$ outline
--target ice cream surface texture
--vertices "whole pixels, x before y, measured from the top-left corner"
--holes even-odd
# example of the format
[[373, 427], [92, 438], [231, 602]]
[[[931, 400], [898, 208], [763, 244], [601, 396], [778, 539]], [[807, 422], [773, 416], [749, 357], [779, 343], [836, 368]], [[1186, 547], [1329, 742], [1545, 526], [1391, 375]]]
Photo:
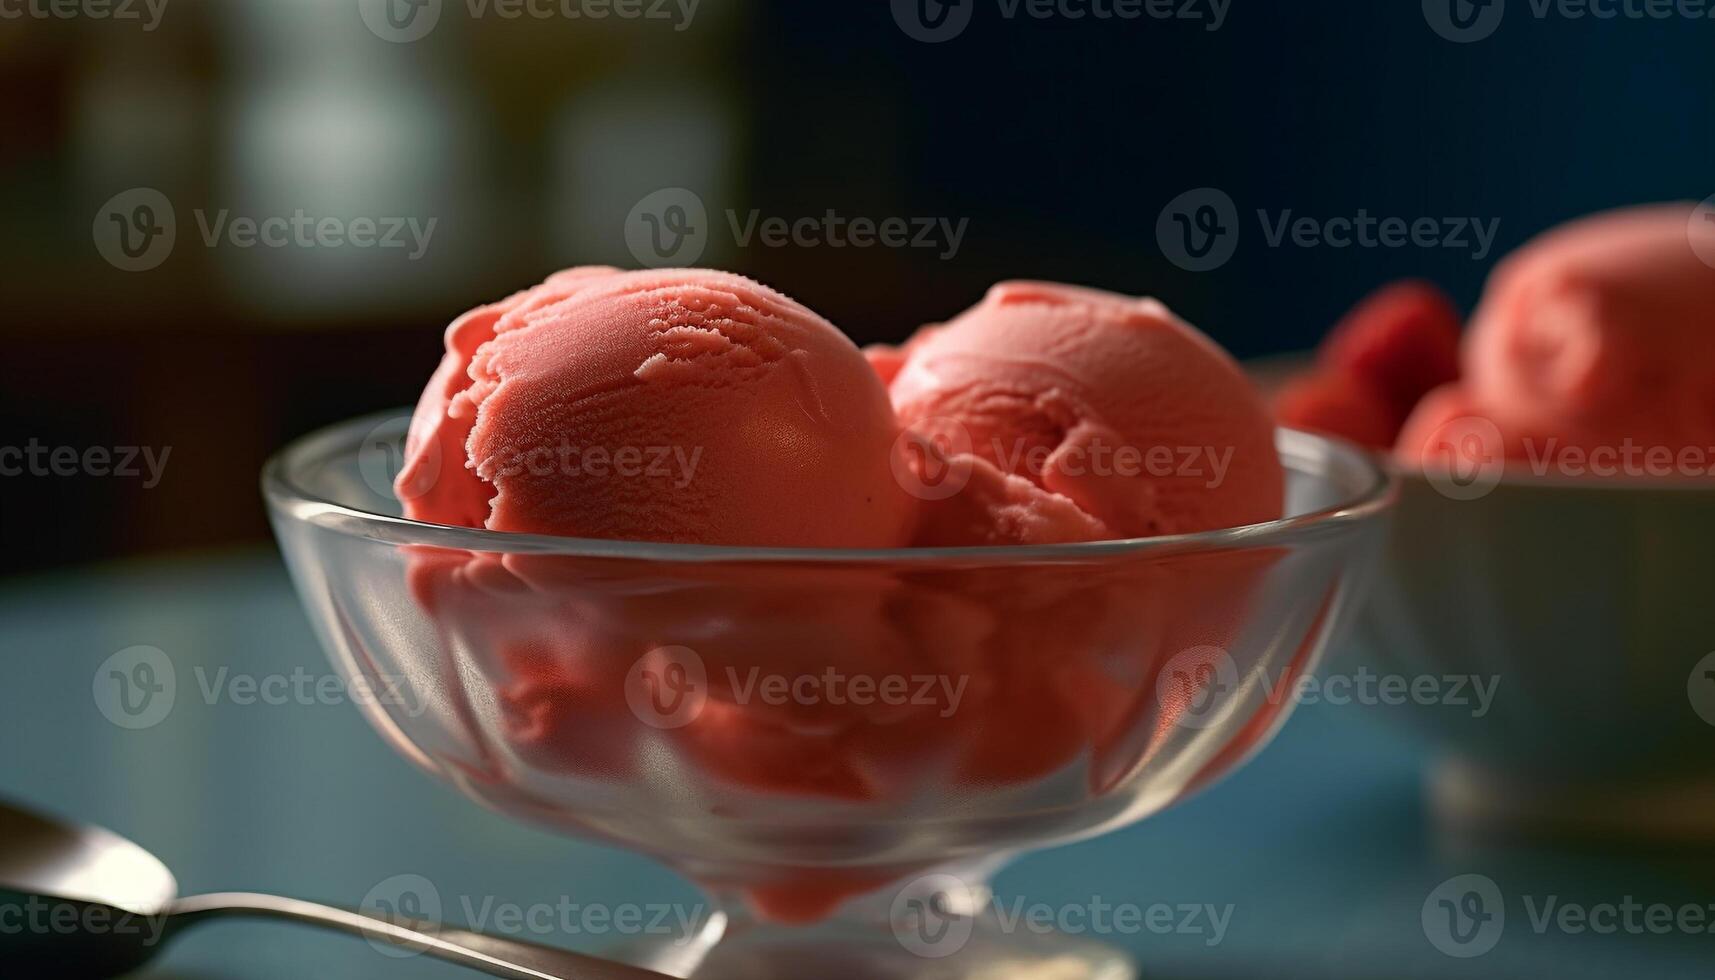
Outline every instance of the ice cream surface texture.
[[1437, 391], [1420, 404], [1399, 440], [1399, 454], [1410, 462], [1436, 449], [1444, 426], [1463, 417], [1489, 422], [1504, 444], [1493, 448], [1512, 458], [1552, 459], [1562, 452], [1632, 447], [1715, 447], [1715, 268], [1703, 257], [1715, 257], [1715, 221], [1699, 221], [1708, 211], [1685, 203], [1645, 206], [1595, 215], [1546, 232], [1507, 258], [1492, 275], [1468, 331], [1463, 352], [1464, 382]]
[[620, 271], [591, 267], [560, 271], [538, 286], [459, 317], [446, 331], [446, 354], [417, 407], [396, 489], [412, 519], [509, 531], [601, 538], [757, 546], [886, 548], [906, 544], [915, 518], [914, 501], [896, 479], [890, 460], [898, 450], [898, 431], [885, 390], [856, 347], [825, 319], [769, 287], [734, 274], [702, 270]]
[[1283, 507], [1283, 472], [1276, 452], [1271, 414], [1250, 381], [1223, 350], [1155, 300], [1054, 283], [1008, 282], [994, 286], [978, 305], [944, 324], [931, 325], [899, 351], [869, 351], [882, 377], [892, 375], [890, 394], [900, 422], [939, 451], [916, 457], [924, 487], [949, 479], [963, 485], [957, 493], [929, 501], [919, 544], [996, 544], [1140, 537], [1242, 526], [1279, 518]]

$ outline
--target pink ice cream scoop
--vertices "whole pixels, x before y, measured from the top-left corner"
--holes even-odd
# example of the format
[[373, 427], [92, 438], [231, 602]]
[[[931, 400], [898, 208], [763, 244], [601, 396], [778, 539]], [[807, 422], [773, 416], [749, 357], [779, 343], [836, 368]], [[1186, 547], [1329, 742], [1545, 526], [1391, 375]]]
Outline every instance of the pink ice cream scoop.
[[[1157, 301], [1050, 283], [1010, 282], [994, 286], [979, 305], [917, 337], [900, 352], [871, 353], [871, 362], [894, 374], [890, 391], [900, 423], [934, 443], [941, 455], [926, 461], [964, 482], [964, 490], [928, 507], [921, 534], [938, 544], [1064, 541], [1186, 533], [1278, 519], [1283, 510], [1283, 471], [1274, 447], [1273, 422], [1262, 398], [1228, 354]], [[994, 516], [986, 524], [972, 519], [973, 510]], [[988, 531], [974, 542], [971, 529]]]
[[1423, 401], [1402, 434], [1398, 449], [1408, 459], [1421, 458], [1445, 423], [1474, 416], [1493, 424], [1511, 458], [1528, 453], [1548, 459], [1567, 449], [1589, 450], [1627, 445], [1674, 448], [1715, 445], [1715, 361], [1707, 346], [1715, 325], [1715, 268], [1700, 255], [1715, 260], [1715, 222], [1697, 220], [1708, 212], [1688, 203], [1646, 206], [1595, 215], [1547, 232], [1508, 257], [1492, 276], [1468, 332], [1463, 353], [1465, 382]]
[[417, 407], [396, 489], [411, 519], [511, 531], [622, 539], [757, 546], [895, 547], [907, 543], [916, 505], [893, 475], [898, 432], [884, 389], [855, 346], [826, 320], [775, 290], [738, 275], [702, 270], [621, 271], [579, 267], [554, 274], [543, 284], [459, 317], [446, 332], [446, 354]]
[[1669, 204], [1608, 213], [1581, 220], [1545, 234], [1508, 259], [1496, 272], [1474, 317], [1466, 361], [1473, 396], [1508, 421], [1524, 426], [1586, 430], [1599, 437], [1630, 435], [1667, 444], [1715, 440], [1715, 358], [1707, 354], [1715, 320], [1715, 269], [1700, 259], [1691, 235], [1715, 242], [1715, 223], [1696, 223], [1694, 206]]

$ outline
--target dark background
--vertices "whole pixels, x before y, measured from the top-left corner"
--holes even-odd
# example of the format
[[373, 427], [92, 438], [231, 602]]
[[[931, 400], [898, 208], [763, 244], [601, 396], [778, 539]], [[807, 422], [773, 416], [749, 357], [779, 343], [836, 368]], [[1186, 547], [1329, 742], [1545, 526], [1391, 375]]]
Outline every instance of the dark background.
[[[1052, 278], [1159, 296], [1243, 357], [1306, 348], [1362, 293], [1396, 276], [1440, 281], [1468, 310], [1496, 257], [1549, 225], [1602, 207], [1715, 193], [1715, 89], [1708, 80], [1715, 20], [1534, 17], [1528, 0], [1513, 0], [1494, 36], [1464, 45], [1437, 36], [1416, 0], [1234, 0], [1220, 31], [1200, 21], [1002, 18], [997, 0], [975, 0], [968, 29], [947, 43], [920, 44], [900, 29], [887, 3], [703, 0], [686, 31], [658, 21], [472, 18], [462, 0], [449, 0], [433, 33], [416, 43], [389, 44], [363, 25], [355, 0], [170, 0], [158, 28], [95, 19], [0, 19], [0, 339], [0, 445], [172, 447], [160, 485], [119, 477], [0, 476], [0, 574], [144, 551], [217, 546], [266, 538], [255, 475], [266, 455], [293, 436], [346, 416], [411, 403], [438, 357], [440, 329], [458, 312], [579, 262], [634, 264], [623, 231], [633, 204], [660, 187], [691, 187], [717, 216], [702, 263], [744, 271], [797, 296], [863, 342], [890, 340], [972, 303], [1000, 277]], [[204, 247], [193, 209], [247, 215], [417, 216], [438, 221], [428, 252], [415, 263], [396, 250]], [[1468, 249], [1266, 247], [1255, 211], [1349, 218], [1361, 208], [1376, 216], [1500, 219], [1496, 254], [1476, 261]], [[970, 222], [960, 250], [738, 247], [725, 230], [724, 209], [774, 216], [942, 217]], [[1188, 273], [1167, 261], [1154, 235], [1157, 216], [1181, 192], [1208, 185], [1231, 195], [1244, 221], [1236, 257], [1214, 272]], [[156, 269], [120, 272], [98, 254], [92, 229], [105, 201], [132, 187], [158, 188], [176, 208], [175, 249]]]

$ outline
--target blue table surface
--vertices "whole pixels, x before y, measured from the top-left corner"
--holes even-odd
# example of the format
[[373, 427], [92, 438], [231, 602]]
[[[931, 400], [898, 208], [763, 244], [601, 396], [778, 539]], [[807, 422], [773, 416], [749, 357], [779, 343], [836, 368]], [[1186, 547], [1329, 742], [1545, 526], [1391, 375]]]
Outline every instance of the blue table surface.
[[[260, 551], [141, 562], [0, 583], [0, 794], [112, 828], [153, 850], [177, 872], [182, 892], [253, 889], [356, 906], [393, 875], [421, 875], [434, 884], [448, 922], [492, 916], [501, 907], [698, 905], [693, 887], [644, 859], [520, 826], [476, 806], [395, 756], [348, 703], [267, 705], [204, 690], [242, 677], [330, 673], [277, 557]], [[1239, 773], [1177, 808], [1104, 838], [1022, 858], [996, 881], [1001, 907], [1210, 906], [1231, 911], [1221, 935], [1111, 927], [1101, 939], [1134, 950], [1147, 977], [1707, 977], [1715, 975], [1715, 934], [1574, 931], [1533, 918], [1548, 901], [1709, 907], [1715, 900], [1715, 862], [1708, 853], [1462, 842], [1436, 830], [1422, 810], [1423, 751], [1364, 708], [1310, 705], [1299, 710], [1273, 745]], [[176, 941], [144, 975], [161, 978], [453, 978], [466, 972], [427, 960], [388, 958], [362, 942], [287, 925], [234, 921], [209, 924]], [[106, 720], [92, 689], [98, 666], [116, 651], [141, 643], [168, 652], [181, 690], [170, 715], [154, 727], [129, 731]], [[1506, 915], [1500, 941], [1484, 955], [1454, 959], [1429, 942], [1423, 922], [1424, 901], [1443, 881], [1466, 872], [1487, 875], [1502, 889]], [[581, 929], [531, 938], [592, 950], [615, 937]]]

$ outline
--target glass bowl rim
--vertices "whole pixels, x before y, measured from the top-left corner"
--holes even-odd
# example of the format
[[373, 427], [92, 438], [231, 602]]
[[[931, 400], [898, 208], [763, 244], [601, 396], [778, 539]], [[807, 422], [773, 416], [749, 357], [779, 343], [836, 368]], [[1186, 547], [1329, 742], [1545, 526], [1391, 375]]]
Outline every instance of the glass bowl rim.
[[759, 547], [586, 538], [509, 532], [433, 523], [363, 510], [309, 492], [293, 475], [305, 463], [350, 451], [344, 448], [389, 422], [400, 423], [410, 414], [399, 410], [362, 416], [327, 426], [294, 439], [267, 460], [261, 472], [262, 492], [275, 516], [386, 544], [505, 554], [553, 555], [673, 562], [765, 562], [869, 565], [1002, 564], [1079, 561], [1171, 553], [1233, 550], [1274, 545], [1306, 535], [1348, 528], [1383, 513], [1399, 496], [1400, 476], [1358, 447], [1336, 439], [1286, 427], [1276, 428], [1277, 447], [1283, 456], [1321, 464], [1320, 471], [1347, 467], [1367, 474], [1364, 489], [1328, 507], [1250, 525], [1183, 534], [1065, 544], [870, 549]]

